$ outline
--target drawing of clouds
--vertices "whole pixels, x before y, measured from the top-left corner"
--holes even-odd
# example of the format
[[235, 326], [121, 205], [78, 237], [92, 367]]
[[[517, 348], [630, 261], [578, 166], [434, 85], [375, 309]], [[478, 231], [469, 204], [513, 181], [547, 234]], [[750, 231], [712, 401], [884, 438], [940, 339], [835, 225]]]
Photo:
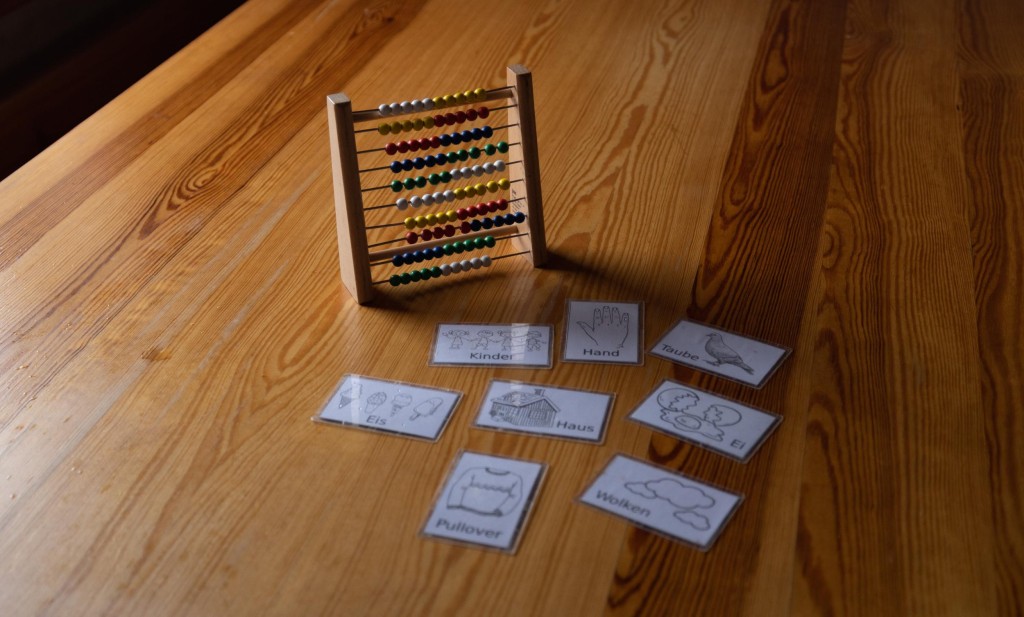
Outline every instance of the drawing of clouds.
[[692, 511], [678, 511], [673, 513], [674, 517], [681, 522], [701, 531], [706, 531], [710, 526], [709, 520], [705, 517]]
[[626, 489], [642, 497], [649, 499], [656, 498], [666, 500], [676, 507], [685, 510], [696, 508], [708, 508], [715, 504], [714, 500], [700, 489], [685, 485], [676, 480], [668, 478], [643, 482], [633, 482], [624, 484]]

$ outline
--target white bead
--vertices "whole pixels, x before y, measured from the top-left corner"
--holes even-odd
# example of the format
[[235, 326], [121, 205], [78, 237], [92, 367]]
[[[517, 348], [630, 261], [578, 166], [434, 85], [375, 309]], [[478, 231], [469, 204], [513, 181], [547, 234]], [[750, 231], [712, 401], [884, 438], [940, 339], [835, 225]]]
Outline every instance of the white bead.
[[443, 277], [444, 276], [448, 276], [453, 273], [452, 272], [452, 268], [450, 265], [446, 264], [441, 264], [440, 269]]
[[390, 115], [390, 109], [387, 103], [379, 105], [378, 110], [382, 116], [386, 116]]
[[445, 193], [439, 192], [434, 192], [433, 197], [434, 203], [439, 204], [446, 202], [446, 197]]
[[482, 266], [482, 262], [480, 258], [479, 257], [475, 257], [470, 260], [471, 267], [474, 269], [480, 269]]
[[483, 267], [490, 267], [492, 264], [492, 260], [489, 256], [485, 255], [480, 258]]
[[397, 114], [401, 114], [402, 110], [400, 103], [394, 102], [389, 105], [390, 110], [392, 115]]
[[461, 262], [455, 261], [457, 262], [453, 262], [450, 266], [452, 274], [453, 273], [458, 273], [462, 271], [463, 269]]
[[423, 104], [421, 100], [412, 100], [411, 103], [413, 110], [418, 112], [423, 110], [424, 109]]
[[434, 109], [434, 104], [432, 98], [424, 98], [421, 102], [424, 110], [429, 111]]
[[395, 203], [397, 209], [401, 211], [406, 209], [409, 205], [409, 201], [405, 198], [398, 198]]
[[433, 205], [434, 201], [434, 197], [432, 193], [427, 193], [422, 195], [421, 199], [424, 205]]
[[449, 190], [444, 191], [443, 195], [447, 202], [453, 202], [457, 199], [456, 195], [454, 191], [449, 189]]
[[450, 173], [453, 180], [458, 180], [462, 179], [462, 172], [457, 168], [450, 170]]
[[472, 170], [474, 175], [479, 177], [479, 176], [483, 175], [484, 171], [483, 167], [480, 165], [473, 165]]
[[409, 199], [409, 204], [414, 208], [419, 208], [423, 203], [421, 196], [414, 196]]
[[494, 162], [494, 169], [498, 172], [502, 172], [506, 169], [506, 165], [505, 161], [501, 160], [498, 160]]
[[472, 177], [473, 173], [473, 169], [471, 167], [465, 166], [467, 167], [462, 167], [460, 171], [464, 177], [468, 178]]
[[489, 174], [494, 173], [495, 169], [494, 163], [488, 162], [483, 165], [483, 167], [484, 171]]
[[411, 101], [401, 101], [400, 105], [402, 112], [407, 113], [414, 111]]

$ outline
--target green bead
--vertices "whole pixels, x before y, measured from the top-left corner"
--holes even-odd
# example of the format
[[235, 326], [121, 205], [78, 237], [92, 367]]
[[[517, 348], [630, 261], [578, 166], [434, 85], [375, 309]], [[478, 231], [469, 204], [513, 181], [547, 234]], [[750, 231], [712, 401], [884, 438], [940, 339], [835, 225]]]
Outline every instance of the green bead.
[[481, 149], [475, 146], [469, 149], [469, 154], [471, 158], [476, 159], [480, 157], [481, 155]]
[[455, 252], [454, 247], [449, 243], [442, 245], [442, 249], [446, 255], [450, 256], [451, 255]]
[[463, 241], [455, 241], [457, 242], [453, 243], [453, 247], [455, 252], [460, 254], [464, 252], [465, 251], [465, 247]]
[[472, 240], [475, 246], [475, 248], [480, 249], [484, 248], [487, 245], [482, 237], [478, 237]]
[[436, 185], [441, 182], [441, 178], [439, 174], [435, 173], [433, 173], [429, 175], [428, 180], [430, 184], [435, 185]]
[[497, 152], [497, 148], [492, 144], [486, 144], [484, 147], [484, 151], [487, 155], [492, 156]]
[[414, 270], [409, 273], [411, 282], [416, 282], [421, 280], [421, 275], [419, 271], [420, 270]]
[[407, 272], [401, 274], [401, 280], [402, 284], [408, 284], [412, 282], [412, 278], [410, 274]]
[[413, 178], [406, 178], [404, 182], [404, 187], [407, 189], [412, 189], [416, 187], [416, 180]]
[[433, 278], [439, 278], [442, 276], [442, 272], [440, 267], [436, 266], [435, 266], [430, 269], [431, 274]]
[[427, 183], [427, 179], [426, 178], [422, 176], [418, 176], [416, 179], [416, 186], [420, 188], [421, 188], [425, 187]]
[[432, 274], [431, 270], [427, 268], [424, 268], [420, 270], [421, 278], [424, 280], [428, 280], [432, 278]]
[[492, 248], [495, 246], [496, 242], [494, 237], [492, 236], [487, 236], [483, 239], [487, 247]]
[[458, 154], [458, 158], [460, 161], [464, 161], [468, 160], [469, 156], [469, 154], [465, 149], [461, 149], [456, 153]]
[[395, 180], [390, 183], [392, 191], [397, 193], [402, 191], [403, 185], [400, 180]]
[[447, 159], [449, 163], [454, 163], [458, 161], [458, 154], [455, 152], [450, 152], [446, 154]]
[[497, 145], [498, 152], [505, 153], [508, 151], [509, 147], [508, 143], [504, 141], [500, 141]]
[[397, 287], [398, 286], [402, 284], [402, 280], [400, 276], [396, 274], [390, 277], [389, 281], [391, 286]]
[[451, 173], [448, 171], [443, 171], [440, 175], [442, 181], [446, 183], [451, 181], [452, 179]]

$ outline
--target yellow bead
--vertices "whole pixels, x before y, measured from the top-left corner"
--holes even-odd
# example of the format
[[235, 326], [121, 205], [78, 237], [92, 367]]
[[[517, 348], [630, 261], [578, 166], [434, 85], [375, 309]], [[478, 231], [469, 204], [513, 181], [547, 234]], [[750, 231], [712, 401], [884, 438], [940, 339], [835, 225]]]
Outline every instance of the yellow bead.
[[398, 121], [394, 121], [396, 122], [391, 123], [390, 128], [391, 132], [395, 133], [399, 133], [402, 132], [402, 123]]
[[413, 125], [416, 130], [422, 130], [424, 127], [424, 120], [421, 118], [417, 118], [413, 121]]
[[448, 222], [447, 216], [445, 212], [440, 212], [436, 214], [436, 222], [442, 224]]
[[378, 132], [382, 135], [388, 135], [391, 131], [391, 126], [387, 123], [383, 123], [378, 126]]
[[475, 101], [475, 96], [473, 91], [472, 90], [468, 90], [463, 93], [463, 94], [465, 101], [471, 103]]
[[457, 212], [454, 210], [450, 210], [446, 213], [447, 215], [448, 221], [455, 222], [458, 218]]
[[415, 219], [416, 226], [420, 228], [423, 228], [427, 226], [427, 222], [423, 216], [416, 216]]
[[442, 96], [437, 96], [432, 98], [432, 101], [434, 104], [435, 109], [439, 109], [445, 106], [444, 100]]
[[402, 127], [404, 131], [410, 131], [414, 129], [414, 124], [411, 120], [407, 120], [402, 123]]
[[485, 101], [487, 94], [485, 88], [476, 88], [474, 91], [478, 101]]
[[413, 217], [408, 217], [404, 219], [404, 225], [406, 229], [411, 230], [417, 226], [416, 221]]
[[437, 218], [435, 214], [431, 213], [431, 214], [426, 215], [425, 219], [427, 224], [432, 225], [436, 225], [438, 221], [437, 222]]
[[460, 187], [454, 190], [454, 193], [457, 199], [462, 199], [466, 197], [466, 191], [465, 189]]
[[487, 188], [485, 184], [481, 183], [475, 185], [475, 187], [477, 195], [482, 196], [487, 192]]
[[428, 116], [423, 118], [423, 121], [425, 128], [433, 128], [434, 126], [434, 121], [433, 116]]
[[453, 97], [455, 99], [456, 103], [460, 105], [466, 102], [463, 93], [459, 92], [454, 94]]
[[487, 182], [486, 187], [488, 191], [493, 193], [497, 191], [499, 187], [498, 183], [496, 181], [490, 180], [492, 181]]
[[445, 107], [450, 106], [455, 104], [455, 100], [453, 96], [451, 95], [445, 95], [443, 98], [444, 105]]
[[510, 185], [510, 183], [508, 179], [507, 178], [503, 178], [498, 181], [498, 185], [503, 189], [508, 189]]

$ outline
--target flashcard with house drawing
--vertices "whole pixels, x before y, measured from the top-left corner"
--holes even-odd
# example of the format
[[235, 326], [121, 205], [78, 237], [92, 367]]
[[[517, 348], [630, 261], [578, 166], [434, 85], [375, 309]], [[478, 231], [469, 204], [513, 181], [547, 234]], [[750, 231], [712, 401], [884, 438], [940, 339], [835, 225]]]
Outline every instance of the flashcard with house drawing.
[[548, 385], [492, 380], [483, 401], [475, 422], [475, 427], [540, 435], [599, 443], [603, 440], [614, 397], [612, 394], [553, 387]]

